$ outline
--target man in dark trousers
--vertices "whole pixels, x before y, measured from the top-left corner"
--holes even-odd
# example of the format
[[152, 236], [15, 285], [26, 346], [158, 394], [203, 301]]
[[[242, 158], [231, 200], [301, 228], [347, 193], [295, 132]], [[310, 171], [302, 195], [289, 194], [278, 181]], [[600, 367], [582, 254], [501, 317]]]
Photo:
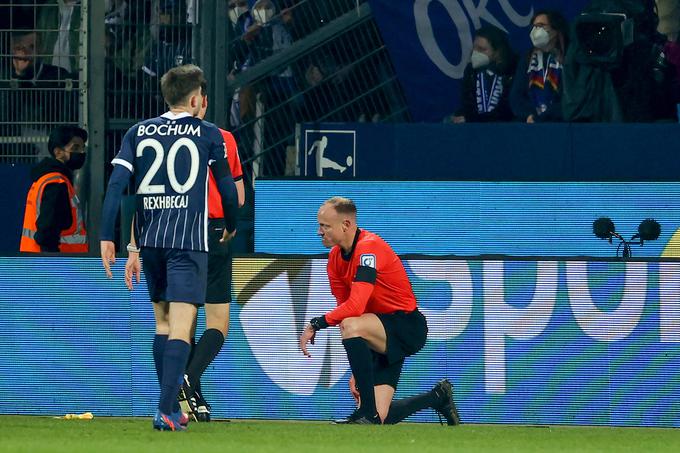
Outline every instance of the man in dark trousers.
[[425, 345], [427, 334], [426, 318], [420, 313], [412, 287], [401, 260], [384, 240], [375, 234], [358, 228], [356, 218], [356, 207], [352, 200], [341, 197], [332, 197], [321, 206], [317, 215], [319, 226], [318, 232], [324, 246], [330, 248], [327, 269], [331, 290], [337, 301], [337, 307], [324, 315], [312, 319], [301, 335], [299, 345], [303, 353], [308, 356], [307, 343], [313, 343], [316, 332], [330, 326], [339, 326], [352, 373], [349, 386], [359, 403], [358, 409], [341, 423], [362, 424], [394, 424], [424, 408], [433, 408], [452, 425], [460, 424], [460, 419], [453, 398], [452, 386], [448, 380], [441, 380], [431, 391], [409, 398], [392, 401], [398, 383], [405, 357], [415, 354]]
[[20, 248], [21, 252], [63, 252], [84, 253], [88, 251], [87, 237], [83, 219], [78, 200], [73, 185], [73, 171], [81, 168], [86, 160], [85, 143], [87, 139], [87, 131], [74, 126], [61, 126], [54, 129], [49, 136], [48, 147], [51, 156], [43, 159], [32, 171], [33, 184], [28, 192]]

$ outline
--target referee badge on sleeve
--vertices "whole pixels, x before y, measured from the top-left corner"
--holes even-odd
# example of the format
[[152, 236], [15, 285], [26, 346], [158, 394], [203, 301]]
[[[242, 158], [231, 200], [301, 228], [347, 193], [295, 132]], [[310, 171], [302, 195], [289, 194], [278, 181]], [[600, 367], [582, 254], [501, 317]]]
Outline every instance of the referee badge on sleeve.
[[376, 258], [375, 254], [362, 254], [360, 257], [360, 266], [370, 267], [371, 268], [376, 269]]

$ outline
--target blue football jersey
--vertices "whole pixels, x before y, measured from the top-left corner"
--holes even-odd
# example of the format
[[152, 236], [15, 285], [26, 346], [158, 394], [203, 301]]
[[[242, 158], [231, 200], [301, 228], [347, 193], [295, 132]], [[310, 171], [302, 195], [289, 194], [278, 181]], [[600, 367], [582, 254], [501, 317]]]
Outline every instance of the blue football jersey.
[[129, 129], [124, 138], [119, 152], [112, 162], [115, 165], [123, 165], [135, 175], [136, 205], [135, 226], [138, 246], [203, 251], [208, 251], [207, 229], [208, 221], [207, 194], [208, 166], [212, 161], [224, 159], [225, 152], [224, 141], [218, 128], [212, 124], [191, 116], [187, 113], [175, 114], [169, 112], [159, 117], [141, 122]]

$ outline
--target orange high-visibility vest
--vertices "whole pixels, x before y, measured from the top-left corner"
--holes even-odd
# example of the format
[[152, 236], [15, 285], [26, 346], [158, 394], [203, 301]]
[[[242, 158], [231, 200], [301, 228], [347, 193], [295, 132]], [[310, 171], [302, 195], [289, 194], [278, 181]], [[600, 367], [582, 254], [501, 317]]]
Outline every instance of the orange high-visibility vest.
[[48, 184], [65, 184], [67, 188], [70, 202], [72, 222], [69, 228], [61, 231], [59, 248], [61, 252], [84, 253], [88, 252], [87, 236], [83, 219], [79, 206], [79, 202], [72, 184], [63, 174], [56, 172], [51, 172], [44, 175], [34, 182], [28, 192], [20, 247], [20, 251], [37, 253], [41, 251], [40, 245], [34, 239], [37, 232], [37, 220], [40, 214], [43, 193]]

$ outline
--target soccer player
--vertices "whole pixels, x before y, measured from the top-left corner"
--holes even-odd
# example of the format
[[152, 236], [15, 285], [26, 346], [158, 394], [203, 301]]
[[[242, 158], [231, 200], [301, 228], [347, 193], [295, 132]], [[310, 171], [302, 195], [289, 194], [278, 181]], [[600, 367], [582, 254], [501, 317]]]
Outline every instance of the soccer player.
[[161, 91], [170, 110], [159, 117], [141, 122], [129, 129], [124, 138], [119, 152], [112, 162], [115, 166], [109, 182], [104, 202], [101, 235], [101, 256], [107, 276], [111, 277], [110, 265], [115, 262], [114, 224], [122, 193], [134, 173], [137, 205], [134, 224], [135, 242], [140, 248], [156, 323], [156, 333], [153, 344], [154, 361], [161, 388], [159, 403], [152, 425], [156, 430], [185, 430], [177, 398], [190, 350], [189, 338], [198, 305], [205, 302], [208, 255], [208, 228], [207, 195], [208, 165], [214, 174], [224, 209], [224, 230], [221, 241], [226, 242], [235, 234], [237, 207], [236, 188], [225, 157], [224, 142], [218, 128], [196, 117], [205, 101], [203, 94], [207, 85], [201, 69], [193, 65], [184, 65], [170, 69], [161, 79]]
[[448, 380], [441, 380], [430, 392], [392, 402], [405, 358], [418, 352], [426, 343], [427, 327], [426, 319], [420, 312], [406, 272], [400, 259], [386, 242], [375, 234], [358, 228], [356, 218], [356, 207], [352, 200], [341, 197], [333, 197], [322, 204], [317, 215], [319, 227], [318, 232], [324, 246], [331, 248], [328, 259], [327, 271], [332, 293], [337, 301], [337, 307], [324, 315], [312, 319], [300, 336], [299, 346], [304, 354], [311, 357], [307, 344], [313, 343], [316, 332], [330, 326], [339, 326], [343, 343], [352, 372], [350, 387], [359, 404], [357, 411], [339, 422], [357, 424], [394, 424], [424, 408], [433, 408], [452, 425], [460, 424], [460, 420], [453, 398], [453, 390]]
[[[180, 393], [182, 399], [187, 402], [190, 416], [196, 421], [210, 421], [211, 406], [206, 401], [200, 389], [200, 381], [204, 372], [219, 353], [226, 338], [228, 331], [232, 281], [232, 256], [231, 243], [220, 243], [224, 228], [224, 212], [214, 176], [209, 173], [208, 204], [209, 221], [208, 236], [209, 244], [207, 289], [205, 311], [206, 329], [192, 351], [186, 372], [185, 382]], [[245, 191], [242, 168], [235, 139], [230, 132], [220, 129], [225, 145], [225, 156], [229, 164], [238, 195], [238, 206], [242, 207], [245, 202]], [[207, 109], [207, 93], [203, 92], [206, 100], [198, 116], [203, 120]]]

